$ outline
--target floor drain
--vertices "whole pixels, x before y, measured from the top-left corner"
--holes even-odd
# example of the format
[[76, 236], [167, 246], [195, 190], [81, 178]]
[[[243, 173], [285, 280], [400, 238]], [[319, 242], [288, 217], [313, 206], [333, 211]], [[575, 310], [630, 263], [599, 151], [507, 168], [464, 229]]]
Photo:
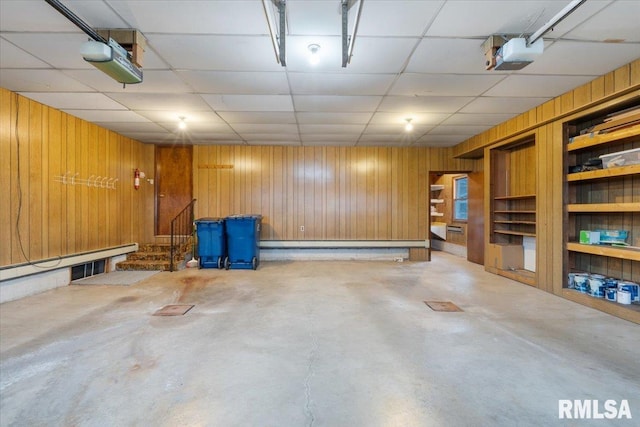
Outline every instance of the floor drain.
[[171, 305], [167, 305], [157, 311], [152, 315], [157, 316], [178, 316], [183, 315], [187, 312], [194, 307], [194, 305], [178, 304]]
[[426, 305], [430, 307], [433, 311], [450, 312], [460, 312], [464, 311], [451, 302], [445, 301], [424, 301]]

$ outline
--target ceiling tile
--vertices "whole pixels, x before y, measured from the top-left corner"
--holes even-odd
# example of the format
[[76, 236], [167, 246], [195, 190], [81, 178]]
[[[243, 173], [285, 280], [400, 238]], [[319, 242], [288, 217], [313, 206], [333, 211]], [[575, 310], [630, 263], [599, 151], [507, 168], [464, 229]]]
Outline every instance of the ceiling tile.
[[287, 3], [287, 17], [289, 34], [296, 35], [317, 35], [321, 34], [339, 36], [341, 33], [341, 10], [339, 2], [328, 2], [325, 0], [289, 0]]
[[0, 86], [16, 92], [48, 92], [52, 91], [59, 92], [93, 92], [93, 89], [80, 83], [57, 70], [51, 69], [44, 70], [40, 69], [29, 69], [25, 70], [15, 69], [4, 69], [0, 74]]
[[417, 136], [404, 133], [392, 133], [390, 134], [370, 134], [362, 135], [358, 142], [358, 145], [381, 145], [404, 146], [409, 144], [415, 140]]
[[377, 96], [319, 96], [299, 95], [293, 97], [296, 111], [317, 112], [370, 112], [374, 111], [383, 97]]
[[456, 1], [447, 1], [427, 32], [427, 36], [454, 37], [487, 37], [492, 34], [517, 34], [535, 31], [549, 20], [565, 6], [567, 2], [548, 0], [544, 1], [534, 0], [507, 1], [501, 0], [485, 1], [467, 0], [460, 0]]
[[413, 54], [406, 70], [407, 72], [420, 73], [444, 73], [501, 75], [503, 72], [486, 71], [485, 64], [485, 57], [482, 51], [482, 44], [485, 40], [475, 39], [435, 38], [423, 38]]
[[491, 89], [486, 92], [484, 96], [525, 97], [553, 97], [579, 86], [593, 79], [593, 76], [556, 76], [518, 75], [510, 75]]
[[19, 48], [3, 38], [0, 38], [0, 69], [15, 68], [27, 68], [31, 69], [36, 68], [50, 68], [49, 65], [30, 54]]
[[300, 133], [304, 135], [305, 134], [342, 134], [346, 136], [349, 136], [362, 133], [366, 125], [330, 124], [305, 124], [300, 126]]
[[264, 123], [264, 124], [281, 123], [285, 124], [290, 123], [296, 123], [294, 112], [244, 112], [222, 111], [217, 114], [225, 121], [232, 124], [239, 123], [259, 124]]
[[473, 98], [469, 97], [447, 97], [425, 96], [385, 96], [378, 110], [384, 112], [400, 112], [409, 115], [413, 113], [431, 112], [438, 113], [449, 113], [457, 111], [465, 105], [469, 103]]
[[491, 125], [489, 126], [497, 125], [508, 120], [516, 115], [516, 113], [500, 114], [489, 114], [467, 113], [457, 113], [452, 115], [441, 123], [444, 125]]
[[197, 92], [211, 94], [289, 94], [289, 88], [285, 71], [267, 72], [213, 71], [177, 71], [178, 76], [192, 88]]
[[478, 125], [474, 126], [458, 125], [439, 125], [429, 131], [429, 135], [467, 135], [467, 138], [474, 136], [483, 132], [491, 128], [491, 125]]
[[395, 78], [395, 74], [367, 74], [323, 73], [292, 73], [288, 74], [292, 94], [299, 95], [385, 95]]
[[421, 96], [478, 96], [502, 80], [504, 76], [496, 74], [474, 75], [434, 74], [402, 74], [389, 92], [390, 95]]
[[241, 134], [249, 133], [260, 134], [292, 134], [298, 135], [298, 130], [297, 125], [293, 124], [246, 124], [238, 123], [232, 125], [233, 129], [237, 132]]
[[380, 125], [404, 126], [406, 122], [406, 119], [411, 118], [414, 126], [425, 125], [429, 125], [429, 126], [437, 124], [448, 118], [451, 115], [447, 113], [402, 113], [376, 112], [371, 120], [371, 124]]
[[143, 110], [150, 111], [159, 110], [174, 111], [178, 117], [184, 113], [192, 111], [208, 111], [210, 109], [206, 102], [196, 95], [190, 94], [168, 93], [121, 93], [111, 92], [106, 94], [128, 108], [134, 110]]
[[68, 70], [64, 73], [90, 87], [102, 92], [141, 93], [178, 93], [191, 92], [188, 86], [183, 83], [172, 71], [152, 70], [145, 70], [143, 74], [143, 82], [136, 84], [130, 84], [125, 87], [97, 69], [92, 69], [88, 70]]
[[3, 37], [15, 45], [29, 53], [44, 62], [56, 68], [63, 69], [89, 69], [94, 67], [84, 60], [80, 53], [81, 45], [87, 40], [87, 36], [83, 33], [79, 32], [74, 34], [64, 33], [2, 33]]
[[215, 111], [293, 111], [293, 107], [290, 95], [216, 95], [206, 94], [201, 96]]
[[638, 28], [638, 24], [640, 15], [640, 3], [636, 0], [620, 0], [613, 2], [608, 1], [600, 2], [591, 0], [580, 6], [581, 7], [573, 14], [578, 15], [588, 10], [592, 12], [598, 10], [598, 13], [578, 25], [566, 34], [567, 39], [591, 40], [596, 41], [604, 41], [608, 39], [623, 39], [628, 42], [640, 42], [640, 32]]
[[552, 98], [531, 98], [509, 97], [478, 97], [459, 111], [463, 113], [521, 113], [527, 111], [540, 105]]
[[366, 1], [363, 3], [362, 12], [357, 34], [363, 36], [397, 36], [412, 37], [421, 36], [427, 27], [427, 24], [431, 22], [445, 1], [405, 1], [395, 0], [393, 1]]
[[73, 109], [111, 110], [122, 110], [126, 109], [124, 106], [104, 95], [99, 93], [67, 93], [45, 92], [35, 93], [37, 92], [21, 92], [20, 94], [43, 104], [62, 110]]
[[173, 132], [184, 132], [195, 135], [212, 133], [219, 134], [225, 134], [231, 137], [237, 133], [227, 124], [223, 122], [195, 121], [187, 121], [186, 123], [186, 129], [183, 131], [178, 128], [178, 123], [173, 121], [167, 122], [166, 123], [160, 122], [163, 127]]
[[434, 127], [432, 125], [422, 124], [414, 124], [414, 128], [412, 132], [408, 133], [404, 130], [405, 128], [406, 120], [401, 123], [385, 124], [369, 124], [366, 128], [363, 135], [374, 135], [379, 134], [383, 135], [398, 134], [417, 135], [425, 133], [432, 129]]
[[164, 58], [173, 69], [186, 70], [245, 71], [281, 71], [281, 67], [276, 61], [274, 51], [269, 36], [236, 36], [214, 35], [182, 35], [178, 37], [173, 34], [150, 34], [147, 41], [163, 59]]
[[187, 125], [194, 123], [200, 123], [221, 124], [225, 122], [213, 111], [176, 111], [169, 109], [167, 110], [141, 110], [135, 111], [141, 116], [155, 122], [164, 123], [178, 123], [181, 117], [185, 117]]
[[[43, 1], [1, 0], [0, 5], [0, 28], [4, 31], [35, 31], [58, 32], [80, 31], [76, 26], [51, 6]], [[63, 3], [73, 12], [93, 28], [123, 28], [125, 24], [104, 2], [100, 1], [67, 0]]]
[[372, 116], [372, 113], [349, 113], [345, 112], [341, 113], [321, 112], [299, 112], [295, 114], [300, 124], [364, 124], [368, 123]]
[[[542, 74], [591, 76], [589, 80], [614, 70], [628, 63], [628, 59], [634, 55], [640, 56], [640, 44], [614, 43], [602, 43], [558, 40], [554, 43], [536, 60], [516, 74]], [[571, 61], [566, 61], [565, 58], [571, 58]], [[636, 31], [640, 34], [640, 26]]]
[[126, 122], [135, 123], [151, 122], [148, 119], [132, 111], [122, 110], [97, 110], [75, 109], [64, 109], [65, 112], [74, 116], [90, 122], [98, 122], [105, 123], [109, 122], [122, 123]]
[[[162, 0], [137, 0], [129, 1], [111, 0], [110, 5], [128, 22], [145, 33], [218, 34], [268, 34], [268, 28], [262, 4], [258, 1], [233, 0], [225, 1], [218, 0], [214, 1], [184, 0], [174, 2]], [[179, 19], [179, 17], [188, 17], [188, 19]]]

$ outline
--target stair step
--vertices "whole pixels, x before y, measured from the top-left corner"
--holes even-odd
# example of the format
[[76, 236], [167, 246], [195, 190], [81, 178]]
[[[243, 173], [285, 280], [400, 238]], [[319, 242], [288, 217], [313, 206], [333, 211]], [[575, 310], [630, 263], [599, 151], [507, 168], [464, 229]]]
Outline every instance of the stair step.
[[131, 253], [127, 255], [127, 260], [130, 261], [169, 261], [170, 257], [169, 252], [134, 252], [136, 253]]
[[133, 261], [123, 261], [116, 264], [116, 270], [121, 271], [149, 271], [158, 270], [169, 271], [170, 266], [168, 261], [145, 261], [135, 260]]

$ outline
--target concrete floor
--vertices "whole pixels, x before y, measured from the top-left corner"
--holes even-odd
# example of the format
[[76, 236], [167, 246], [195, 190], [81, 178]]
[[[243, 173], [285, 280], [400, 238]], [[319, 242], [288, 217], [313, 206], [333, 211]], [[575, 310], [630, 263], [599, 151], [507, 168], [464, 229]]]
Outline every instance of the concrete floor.
[[[0, 425], [5, 426], [514, 426], [585, 425], [583, 421], [558, 420], [558, 399], [628, 400], [633, 420], [593, 420], [586, 425], [640, 425], [640, 326], [627, 322], [492, 274], [455, 256], [436, 252], [433, 263], [354, 262], [264, 262], [258, 271], [185, 270], [173, 273], [160, 273], [133, 286], [68, 286], [0, 306]], [[152, 317], [152, 312], [171, 302], [196, 304], [190, 312], [180, 317]], [[423, 300], [451, 300], [465, 310], [460, 313], [432, 312]]]

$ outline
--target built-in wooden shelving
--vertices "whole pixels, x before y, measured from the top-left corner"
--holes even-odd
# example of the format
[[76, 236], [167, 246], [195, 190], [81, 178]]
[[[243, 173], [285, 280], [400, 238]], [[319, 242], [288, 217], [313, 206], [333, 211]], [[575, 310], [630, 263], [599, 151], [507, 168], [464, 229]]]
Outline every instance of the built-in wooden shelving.
[[[565, 255], [564, 272], [584, 272], [603, 275], [621, 280], [640, 282], [640, 207], [640, 163], [622, 166], [565, 174]], [[607, 133], [571, 136], [600, 123], [608, 112], [602, 112], [600, 116], [587, 117], [566, 124], [567, 133], [565, 163], [566, 171], [604, 155], [640, 148], [640, 124]], [[565, 287], [561, 295], [571, 300], [635, 322], [640, 324], [640, 304], [625, 305], [603, 299]], [[577, 243], [581, 230], [624, 230], [628, 232], [627, 242], [631, 247], [597, 244], [593, 245]]]

